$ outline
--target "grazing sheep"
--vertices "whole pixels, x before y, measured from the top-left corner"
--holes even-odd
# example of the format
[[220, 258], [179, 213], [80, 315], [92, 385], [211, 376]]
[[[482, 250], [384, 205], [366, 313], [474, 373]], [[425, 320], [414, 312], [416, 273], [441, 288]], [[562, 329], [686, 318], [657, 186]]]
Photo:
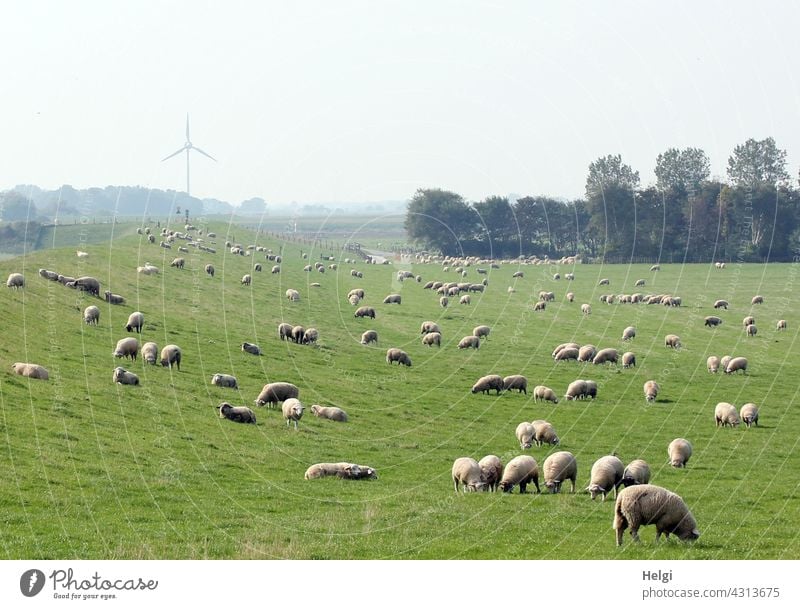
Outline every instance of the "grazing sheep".
[[408, 367], [412, 367], [412, 363], [410, 358], [406, 352], [397, 348], [391, 348], [387, 350], [386, 356], [386, 360], [390, 365], [394, 362], [396, 362], [400, 365], [404, 365]]
[[542, 301], [539, 301], [534, 304], [533, 310], [536, 311], [544, 311], [546, 308], [546, 302]]
[[613, 525], [617, 546], [622, 546], [624, 530], [629, 527], [633, 541], [640, 542], [638, 531], [641, 526], [656, 524], [656, 542], [664, 534], [674, 534], [680, 539], [686, 541], [696, 540], [700, 536], [695, 519], [680, 496], [662, 487], [648, 484], [630, 486], [618, 494], [615, 505]]
[[625, 352], [622, 356], [622, 360], [623, 368], [628, 368], [636, 366], [636, 358], [634, 352]]
[[245, 286], [250, 286], [251, 284], [252, 278], [250, 274], [244, 274], [241, 280], [241, 284]]
[[155, 365], [158, 353], [158, 345], [154, 342], [146, 342], [141, 348], [141, 356], [145, 363]]
[[325, 419], [338, 422], [348, 422], [348, 415], [343, 409], [336, 407], [327, 407], [315, 404], [311, 406], [310, 411], [314, 416]]
[[88, 292], [93, 295], [99, 297], [100, 289], [100, 284], [98, 280], [93, 277], [85, 276], [77, 278], [74, 282], [74, 287], [79, 290]]
[[261, 272], [262, 270], [262, 266], [260, 263], [256, 263], [254, 266], [254, 271], [257, 272]]
[[460, 297], [459, 304], [463, 305], [467, 305], [471, 304], [471, 299], [469, 295], [465, 294]]
[[485, 393], [489, 395], [491, 390], [496, 390], [498, 396], [504, 388], [503, 378], [495, 374], [482, 376], [473, 386], [471, 390], [473, 394], [480, 392]]
[[592, 398], [590, 399], [595, 399], [597, 395], [597, 383], [592, 380], [585, 380], [585, 397]]
[[590, 315], [591, 313], [591, 307], [589, 304], [585, 303], [581, 305], [581, 311], [583, 315]]
[[742, 422], [749, 428], [752, 424], [758, 426], [759, 413], [758, 408], [754, 403], [747, 403], [741, 407], [739, 414]]
[[134, 337], [128, 337], [119, 340], [113, 353], [112, 354], [116, 357], [121, 358], [123, 357], [132, 359], [134, 362], [137, 358], [137, 353], [139, 350], [139, 341]]
[[534, 441], [537, 446], [541, 446], [544, 444], [557, 445], [560, 443], [560, 439], [551, 423], [544, 420], [535, 420], [530, 423], [534, 429]]
[[302, 325], [297, 325], [292, 328], [291, 335], [292, 341], [298, 344], [302, 343], [304, 339], [305, 333], [305, 329]]
[[524, 277], [524, 273], [521, 271], [517, 271], [513, 273], [512, 278], [522, 278]]
[[519, 441], [521, 449], [525, 450], [531, 448], [535, 432], [534, 426], [527, 422], [521, 422], [517, 427], [515, 432], [517, 440]]
[[525, 393], [527, 396], [527, 378], [522, 375], [511, 375], [503, 378], [504, 388], [505, 391], [510, 391], [516, 389], [520, 393]]
[[383, 301], [384, 304], [401, 304], [401, 295], [399, 294], [390, 294], [385, 297]]
[[305, 471], [304, 478], [307, 480], [316, 479], [331, 476], [335, 476], [339, 478], [348, 480], [371, 479], [378, 479], [376, 469], [365, 465], [360, 465], [352, 463], [341, 462], [339, 463], [318, 463], [311, 466]]
[[579, 348], [578, 358], [577, 358], [579, 362], [585, 362], [592, 361], [597, 353], [597, 349], [595, 345], [589, 344], [583, 346]]
[[607, 278], [603, 278], [598, 282], [598, 286], [606, 285], [610, 285], [610, 280]]
[[756, 335], [757, 333], [757, 328], [754, 324], [750, 324], [745, 327], [745, 330], [746, 336], [751, 337]]
[[565, 399], [569, 401], [572, 400], [583, 399], [586, 395], [587, 389], [585, 380], [579, 380], [572, 381], [569, 385], [565, 395]]
[[651, 474], [650, 468], [648, 463], [641, 459], [636, 459], [627, 465], [623, 473], [622, 483], [625, 487], [642, 484], [648, 484], [650, 480]]
[[487, 455], [481, 459], [478, 463], [483, 475], [484, 480], [486, 483], [487, 489], [493, 492], [497, 490], [498, 487], [503, 474], [503, 465], [501, 460], [495, 455]]
[[266, 405], [271, 408], [272, 406], [291, 398], [299, 398], [299, 391], [298, 387], [291, 383], [285, 382], [273, 382], [263, 386], [262, 390], [254, 402], [258, 406]]
[[362, 306], [357, 309], [354, 314], [354, 318], [359, 318], [368, 317], [374, 320], [376, 316], [374, 308], [366, 306]]
[[555, 393], [551, 388], [544, 386], [539, 385], [535, 387], [533, 392], [534, 398], [534, 402], [541, 400], [548, 401], [556, 404], [558, 403], [558, 399]]
[[149, 234], [148, 236], [148, 240], [151, 244], [155, 242], [155, 237], [153, 234]]
[[714, 417], [716, 426], [726, 426], [737, 427], [740, 423], [739, 414], [736, 409], [732, 404], [725, 402], [721, 402], [716, 405]]
[[271, 274], [279, 274], [280, 272], [280, 265], [273, 265], [271, 269]]
[[247, 342], [243, 342], [241, 345], [241, 351], [254, 355], [259, 356], [262, 354], [260, 347], [258, 345]]
[[704, 318], [704, 326], [711, 327], [715, 327], [722, 324], [722, 320], [716, 316], [708, 316]]
[[480, 338], [476, 336], [470, 335], [462, 338], [458, 344], [458, 349], [464, 349], [471, 348], [478, 349], [480, 346]]
[[112, 378], [114, 383], [125, 385], [139, 385], [139, 379], [137, 375], [124, 369], [123, 367], [116, 367], [113, 372]]
[[571, 492], [575, 494], [577, 475], [577, 463], [573, 454], [567, 451], [559, 451], [548, 456], [543, 465], [543, 471], [545, 482], [545, 486], [549, 489], [551, 493], [559, 493], [563, 482], [566, 480], [571, 480]]
[[135, 330], [135, 331], [140, 334], [144, 324], [144, 315], [139, 311], [130, 314], [125, 327], [126, 331], [130, 332]]
[[660, 265], [659, 264], [655, 264], [651, 266], [649, 270], [652, 271], [660, 271], [661, 269]]
[[723, 308], [727, 310], [729, 305], [728, 301], [724, 300], [716, 300], [714, 303], [713, 307], [716, 309]]
[[224, 374], [217, 373], [212, 376], [211, 383], [213, 385], [225, 388], [232, 388], [237, 389], [238, 385], [236, 377], [232, 375]]
[[677, 468], [685, 468], [688, 461], [692, 454], [692, 446], [690, 442], [682, 438], [675, 438], [668, 446], [667, 450], [671, 466]]
[[57, 272], [48, 270], [41, 267], [38, 272], [40, 276], [48, 280], [53, 281], [58, 281], [59, 274]]
[[764, 302], [764, 297], [760, 295], [755, 295], [751, 300], [751, 304], [754, 305], [759, 304], [763, 304]]
[[569, 302], [574, 302], [574, 299], [575, 297], [573, 292], [567, 292], [566, 295], [566, 300]]
[[367, 345], [371, 343], [378, 343], [378, 335], [376, 331], [372, 330], [368, 330], [363, 332], [361, 338], [361, 345]]
[[785, 319], [778, 320], [776, 326], [776, 330], [779, 330], [778, 331], [787, 329], [787, 322]]
[[354, 294], [348, 297], [348, 301], [351, 306], [356, 306], [360, 301], [361, 300], [358, 295]]
[[74, 287], [74, 281], [77, 280], [73, 277], [61, 275], [58, 275], [58, 282], [65, 286], [70, 283], [73, 283], [72, 287]]
[[565, 279], [569, 281], [573, 281], [575, 278], [574, 273], [566, 273], [565, 275]]
[[505, 492], [509, 493], [513, 492], [514, 486], [519, 485], [520, 494], [524, 494], [528, 484], [532, 483], [536, 487], [537, 493], [541, 492], [539, 485], [539, 472], [538, 465], [535, 459], [528, 455], [520, 455], [512, 459], [508, 462], [503, 470], [502, 477], [499, 483], [499, 487]]
[[279, 324], [278, 329], [278, 335], [281, 340], [292, 340], [292, 333], [293, 325], [284, 322]]
[[49, 373], [46, 368], [40, 365], [31, 363], [15, 362], [17, 363], [12, 364], [12, 368], [16, 374], [30, 378], [42, 380], [49, 380]]
[[104, 291], [104, 297], [105, 301], [111, 304], [116, 305], [120, 305], [125, 303], [125, 298], [120, 295], [111, 293], [110, 291]]
[[598, 365], [608, 363], [612, 363], [616, 364], [618, 360], [618, 351], [613, 348], [605, 348], [598, 351], [592, 361], [593, 364]]
[[446, 296], [442, 296], [439, 300], [439, 303], [442, 308], [447, 308], [448, 304], [449, 304], [449, 300]]
[[288, 428], [293, 421], [295, 430], [297, 430], [299, 421], [302, 417], [304, 408], [301, 402], [296, 398], [289, 398], [284, 401], [282, 405], [282, 410], [283, 416], [286, 421]]
[[579, 356], [579, 349], [572, 347], [566, 347], [566, 348], [559, 349], [554, 358], [556, 362], [572, 360], [577, 360]]
[[655, 401], [656, 398], [660, 389], [660, 388], [657, 382], [653, 380], [649, 380], [644, 383], [643, 390], [647, 403]]
[[753, 316], [746, 316], [743, 320], [743, 325], [746, 329], [746, 327], [755, 323], [755, 320]]
[[491, 330], [489, 326], [483, 325], [478, 325], [473, 330], [473, 336], [480, 338], [488, 338]]
[[634, 287], [640, 287], [645, 286], [646, 282], [645, 279], [639, 279], [635, 281]]
[[[422, 338], [422, 344], [427, 346], [431, 346], [435, 345], [440, 348], [441, 342], [441, 334], [438, 332], [431, 332], [426, 334]], [[461, 348], [461, 344], [459, 342], [459, 348]]]
[[636, 330], [634, 326], [630, 326], [625, 328], [623, 332], [622, 339], [624, 341], [628, 341], [632, 339], [636, 336]]
[[303, 336], [302, 341], [303, 344], [316, 344], [318, 340], [319, 336], [319, 331], [315, 328], [311, 327], [306, 330]]
[[723, 372], [725, 372], [729, 363], [733, 358], [729, 355], [728, 355], [721, 357], [720, 363], [719, 365]]
[[77, 251], [76, 254], [78, 258], [85, 258], [89, 257], [89, 253], [84, 251]]
[[461, 484], [463, 492], [470, 491], [486, 491], [487, 485], [483, 473], [477, 461], [469, 457], [462, 457], [455, 460], [452, 467], [452, 478], [455, 492], [459, 492], [459, 484]]
[[300, 300], [300, 295], [298, 291], [290, 288], [286, 290], [285, 295], [288, 300], [292, 302], [296, 302]]
[[180, 372], [180, 366], [182, 354], [180, 349], [177, 345], [171, 344], [165, 346], [161, 351], [161, 357], [160, 361], [162, 366], [172, 368], [173, 364]]
[[677, 349], [681, 347], [680, 338], [676, 335], [672, 334], [668, 334], [665, 338], [665, 346], [669, 348], [673, 348]]
[[580, 349], [580, 345], [577, 343], [571, 342], [569, 343], [561, 343], [555, 348], [551, 354], [551, 356], [555, 359], [558, 353], [564, 349]]
[[746, 371], [748, 363], [747, 359], [744, 357], [735, 357], [730, 360], [725, 369], [725, 374], [731, 374], [737, 371], [741, 370], [743, 374], [746, 374]]
[[441, 332], [440, 327], [435, 322], [431, 321], [426, 321], [422, 323], [421, 328], [420, 334], [424, 334], [434, 332]]
[[99, 321], [100, 315], [100, 311], [98, 307], [93, 305], [89, 305], [84, 311], [84, 320], [86, 324], [90, 324], [97, 325]]
[[709, 356], [707, 359], [707, 368], [709, 373], [715, 373], [718, 371], [720, 364], [720, 359], [716, 356]]
[[214, 276], [215, 270], [214, 266], [210, 264], [206, 264], [205, 267], [205, 272], [213, 278]]
[[180, 257], [173, 259], [174, 260], [170, 263], [170, 267], [174, 267], [179, 269], [183, 269], [185, 265], [185, 259], [181, 257]]
[[618, 489], [622, 484], [625, 468], [623, 462], [617, 457], [612, 455], [602, 457], [595, 461], [591, 469], [589, 486], [585, 489], [591, 494], [591, 499], [593, 500], [600, 494], [604, 502], [606, 495], [613, 487], [615, 499], [618, 495]]

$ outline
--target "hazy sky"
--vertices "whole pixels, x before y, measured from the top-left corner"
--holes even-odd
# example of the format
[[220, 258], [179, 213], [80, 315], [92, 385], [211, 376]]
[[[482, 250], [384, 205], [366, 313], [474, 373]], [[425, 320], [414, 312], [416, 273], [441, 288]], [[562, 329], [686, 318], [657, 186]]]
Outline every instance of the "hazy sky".
[[114, 2], [4, 2], [0, 8], [2, 69], [0, 128], [0, 189], [27, 182], [45, 187], [127, 185], [185, 190], [184, 157], [159, 160], [183, 145], [185, 116], [190, 113], [192, 142], [220, 160], [217, 164], [197, 154], [192, 161], [192, 193], [234, 202], [258, 195], [269, 202], [368, 201], [409, 198], [418, 187], [453, 189], [470, 200], [510, 193], [581, 197], [588, 164], [599, 156], [618, 153], [641, 174], [643, 183], [652, 182], [656, 155], [670, 147], [700, 146], [711, 156], [713, 173], [722, 176], [733, 147], [747, 139], [771, 136], [788, 152], [789, 170], [796, 177], [800, 155], [800, 6], [790, 2], [472, 2], [468, 1]]

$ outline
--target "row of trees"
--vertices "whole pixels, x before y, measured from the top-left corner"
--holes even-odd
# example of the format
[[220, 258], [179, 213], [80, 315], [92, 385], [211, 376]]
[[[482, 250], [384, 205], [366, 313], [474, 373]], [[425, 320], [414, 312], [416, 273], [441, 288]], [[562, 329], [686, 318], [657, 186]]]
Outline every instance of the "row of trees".
[[423, 247], [450, 255], [466, 254], [499, 257], [534, 255], [555, 257], [577, 254], [612, 262], [640, 259], [689, 262], [713, 260], [792, 260], [800, 244], [800, 193], [793, 187], [786, 169], [786, 154], [771, 137], [760, 141], [750, 140], [735, 148], [728, 161], [727, 182], [711, 179], [709, 158], [698, 148], [670, 149], [658, 156], [655, 169], [656, 185], [641, 187], [639, 175], [617, 155], [602, 157], [589, 165], [584, 199], [565, 202], [551, 197], [524, 197], [512, 201], [503, 197], [489, 197], [483, 201], [469, 203], [456, 193], [435, 189], [417, 191], [408, 206], [405, 225], [410, 239]]

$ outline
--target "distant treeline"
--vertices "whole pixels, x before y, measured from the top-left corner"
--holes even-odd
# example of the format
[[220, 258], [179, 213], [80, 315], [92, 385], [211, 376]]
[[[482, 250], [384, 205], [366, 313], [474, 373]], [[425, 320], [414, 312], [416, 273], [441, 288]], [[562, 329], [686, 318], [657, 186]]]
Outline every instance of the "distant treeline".
[[800, 253], [800, 196], [785, 169], [786, 152], [778, 149], [772, 137], [761, 141], [750, 140], [736, 147], [728, 162], [728, 182], [710, 179], [709, 162], [704, 152], [696, 148], [670, 149], [656, 158], [656, 185], [642, 188], [639, 183], [639, 175], [617, 155], [602, 157], [589, 165], [585, 198], [567, 202], [550, 197], [529, 196], [511, 200], [497, 196], [470, 203], [456, 193], [437, 189], [417, 190], [408, 207], [405, 224], [410, 239], [420, 246], [449, 255], [472, 255], [498, 257], [529, 255], [557, 257], [580, 254], [587, 258], [609, 262], [649, 261], [696, 262], [714, 260], [741, 261], [791, 261]]

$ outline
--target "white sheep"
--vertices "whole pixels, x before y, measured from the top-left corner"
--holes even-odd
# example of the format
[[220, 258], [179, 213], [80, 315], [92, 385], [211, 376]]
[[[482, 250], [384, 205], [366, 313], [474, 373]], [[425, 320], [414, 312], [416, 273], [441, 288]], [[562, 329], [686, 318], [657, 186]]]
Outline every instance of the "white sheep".
[[656, 524], [656, 542], [664, 533], [667, 537], [674, 533], [679, 539], [687, 541], [695, 540], [700, 536], [695, 519], [680, 496], [664, 488], [648, 484], [630, 486], [618, 494], [615, 505], [613, 526], [615, 530], [616, 546], [622, 546], [624, 530], [629, 527], [632, 539], [639, 542], [638, 530], [642, 525]]
[[558, 403], [558, 399], [554, 391], [550, 387], [540, 385], [535, 387], [533, 392], [534, 398], [534, 402], [541, 400], [548, 401], [556, 404]]
[[112, 378], [114, 383], [125, 385], [139, 385], [139, 379], [137, 375], [124, 369], [123, 367], [116, 367], [113, 372]]
[[471, 304], [471, 299], [469, 295], [465, 294], [460, 297], [459, 304], [463, 305], [467, 305]]
[[721, 402], [716, 405], [714, 417], [716, 426], [726, 426], [737, 427], [740, 423], [739, 414], [736, 409], [732, 404], [725, 402]]
[[144, 317], [143, 313], [137, 311], [130, 314], [125, 327], [126, 331], [130, 332], [135, 330], [137, 333], [141, 333], [144, 323]]
[[315, 404], [310, 407], [311, 413], [316, 417], [338, 422], [348, 422], [348, 415], [343, 409], [331, 406], [327, 407]]
[[753, 403], [747, 403], [742, 406], [739, 413], [741, 420], [748, 428], [754, 425], [758, 426], [759, 414], [758, 407]]
[[591, 344], [587, 344], [580, 347], [577, 360], [580, 362], [587, 362], [592, 361], [597, 353], [597, 349], [595, 345]]
[[286, 290], [285, 295], [288, 300], [292, 302], [296, 302], [300, 300], [300, 295], [298, 291], [290, 288]]
[[745, 332], [746, 336], [751, 337], [756, 335], [757, 333], [757, 328], [754, 323], [749, 325], [745, 327]]
[[477, 461], [469, 457], [462, 457], [456, 459], [453, 464], [451, 472], [455, 492], [459, 492], [459, 483], [464, 491], [484, 491], [488, 487], [482, 471]]
[[625, 468], [623, 473], [622, 484], [626, 487], [639, 484], [648, 484], [651, 476], [651, 472], [649, 464], [645, 461], [641, 459], [637, 459], [630, 462]]
[[484, 338], [488, 339], [491, 330], [489, 326], [483, 325], [478, 325], [473, 330], [473, 336], [483, 339]]
[[525, 450], [531, 448], [535, 432], [534, 426], [527, 422], [521, 422], [517, 427], [515, 431], [516, 438], [520, 444], [521, 449]]
[[264, 385], [258, 397], [256, 398], [255, 403], [258, 406], [266, 405], [271, 408], [272, 406], [291, 398], [299, 398], [299, 388], [294, 384], [286, 382], [273, 382]]
[[716, 300], [713, 306], [716, 309], [724, 308], [726, 310], [728, 309], [729, 303], [727, 300], [723, 300], [719, 299], [721, 300]]
[[623, 368], [628, 368], [636, 366], [636, 358], [634, 352], [625, 352], [622, 356], [622, 360]]
[[158, 355], [158, 345], [154, 342], [147, 342], [142, 345], [141, 350], [141, 354], [143, 361], [154, 366]]
[[217, 373], [212, 376], [211, 383], [213, 385], [225, 388], [238, 388], [238, 383], [236, 377], [232, 375], [224, 374]]
[[12, 364], [12, 368], [16, 374], [30, 378], [42, 380], [49, 380], [49, 373], [47, 369], [40, 365], [31, 363], [17, 362]]
[[632, 339], [636, 336], [636, 329], [632, 326], [627, 326], [623, 332], [622, 339], [624, 341], [628, 341]]
[[720, 366], [720, 358], [712, 355], [707, 358], [707, 368], [709, 373], [717, 373]]
[[787, 329], [787, 322], [784, 318], [780, 320], [779, 319], [776, 325], [776, 330], [783, 330]]
[[513, 491], [514, 486], [519, 485], [521, 495], [526, 492], [526, 488], [528, 484], [533, 483], [536, 488], [537, 492], [540, 492], [539, 481], [539, 472], [538, 465], [535, 459], [528, 455], [520, 455], [510, 460], [505, 466], [499, 485], [503, 492], [509, 493]]
[[561, 343], [555, 348], [551, 354], [551, 356], [555, 359], [557, 355], [561, 350], [570, 348], [571, 349], [580, 349], [580, 344], [573, 342], [568, 343]]
[[585, 489], [591, 494], [591, 499], [594, 500], [598, 495], [602, 495], [602, 501], [605, 501], [606, 495], [613, 487], [615, 499], [618, 495], [618, 489], [622, 482], [625, 470], [624, 465], [620, 459], [613, 455], [602, 457], [595, 461], [591, 469], [589, 486]]
[[288, 428], [293, 421], [295, 430], [298, 428], [298, 422], [302, 417], [304, 408], [301, 402], [296, 398], [289, 398], [284, 401], [282, 405], [282, 410], [283, 416], [286, 421]]
[[681, 438], [675, 438], [668, 446], [667, 450], [671, 466], [678, 468], [685, 468], [688, 461], [692, 454], [692, 445], [688, 440]]
[[759, 304], [763, 304], [764, 302], [764, 297], [760, 295], [755, 295], [751, 300], [751, 304], [754, 305]]
[[590, 315], [591, 313], [591, 305], [587, 303], [583, 303], [581, 306], [581, 311], [583, 315]]
[[132, 359], [134, 362], [137, 358], [137, 354], [139, 350], [139, 341], [134, 337], [128, 337], [119, 340], [112, 355], [119, 358], [123, 357]]
[[481, 459], [478, 463], [483, 475], [488, 490], [496, 491], [502, 478], [503, 472], [503, 464], [499, 457], [495, 455], [487, 455]]
[[644, 383], [643, 390], [647, 403], [655, 401], [656, 398], [660, 389], [660, 388], [657, 382], [653, 380], [649, 380]]
[[607, 363], [612, 363], [616, 364], [618, 360], [618, 351], [613, 348], [606, 348], [598, 351], [594, 358], [593, 357], [592, 363], [596, 365], [601, 365]]
[[426, 321], [422, 323], [421, 328], [420, 334], [423, 334], [435, 332], [441, 333], [440, 326], [439, 328], [438, 324], [432, 321]]
[[480, 338], [476, 336], [469, 335], [464, 337], [459, 341], [458, 346], [459, 349], [466, 349], [470, 348], [477, 349], [480, 347]]
[[480, 392], [485, 393], [489, 395], [491, 390], [496, 390], [498, 396], [504, 388], [503, 378], [498, 375], [494, 374], [492, 375], [487, 375], [480, 378], [473, 386], [471, 390], [473, 394]]
[[384, 298], [383, 303], [386, 304], [401, 304], [402, 299], [400, 294], [389, 294]]
[[565, 347], [567, 348], [560, 349], [555, 356], [554, 359], [557, 362], [575, 360], [577, 360], [579, 355], [579, 349], [571, 347]]
[[439, 300], [439, 303], [442, 308], [447, 308], [448, 304], [449, 304], [449, 300], [446, 296], [442, 296]]
[[566, 480], [571, 480], [571, 492], [575, 494], [577, 475], [577, 463], [573, 454], [567, 451], [559, 451], [548, 456], [543, 465], [543, 470], [545, 481], [545, 486], [549, 489], [551, 493], [559, 493], [563, 482]]
[[412, 361], [408, 354], [404, 351], [398, 348], [391, 348], [387, 350], [386, 356], [386, 360], [390, 365], [396, 361], [399, 365], [404, 365], [408, 367], [412, 367]]
[[90, 324], [97, 325], [99, 321], [100, 315], [100, 311], [98, 307], [94, 305], [89, 305], [84, 311], [84, 320], [86, 324]]
[[350, 480], [371, 479], [377, 479], [378, 475], [374, 468], [364, 465], [360, 465], [352, 463], [342, 462], [338, 463], [318, 463], [311, 466], [305, 472], [304, 477], [306, 480], [317, 479], [329, 476], [336, 476], [342, 479]]
[[746, 374], [746, 370], [748, 365], [748, 360], [744, 357], [735, 357], [730, 360], [725, 368], [725, 374], [731, 374], [737, 371], [741, 370], [743, 374]]
[[520, 393], [525, 393], [527, 396], [527, 378], [522, 375], [511, 375], [503, 378], [504, 391], [511, 391], [515, 389]]
[[665, 346], [669, 348], [673, 348], [677, 349], [681, 347], [680, 338], [676, 335], [672, 334], [668, 334], [665, 338]]
[[378, 335], [376, 331], [372, 330], [368, 330], [363, 332], [361, 338], [361, 344], [366, 345], [373, 343], [378, 343]]
[[173, 364], [180, 372], [180, 367], [182, 356], [181, 349], [176, 345], [170, 344], [162, 348], [160, 362], [162, 366], [172, 368]]
[[534, 441], [537, 446], [542, 446], [543, 444], [556, 445], [560, 444], [560, 439], [551, 423], [544, 420], [533, 420], [530, 425], [534, 428]]
[[[441, 334], [438, 332], [430, 332], [423, 335], [422, 340], [422, 344], [427, 346], [431, 346], [436, 345], [437, 347], [441, 346]], [[459, 344], [459, 348], [462, 348], [460, 342]]]
[[8, 277], [6, 284], [8, 288], [16, 289], [24, 288], [25, 283], [24, 280], [24, 276], [20, 273], [11, 273]]
[[733, 357], [729, 355], [725, 355], [720, 359], [720, 363], [719, 366], [722, 371], [725, 372], [729, 363], [733, 358]]

